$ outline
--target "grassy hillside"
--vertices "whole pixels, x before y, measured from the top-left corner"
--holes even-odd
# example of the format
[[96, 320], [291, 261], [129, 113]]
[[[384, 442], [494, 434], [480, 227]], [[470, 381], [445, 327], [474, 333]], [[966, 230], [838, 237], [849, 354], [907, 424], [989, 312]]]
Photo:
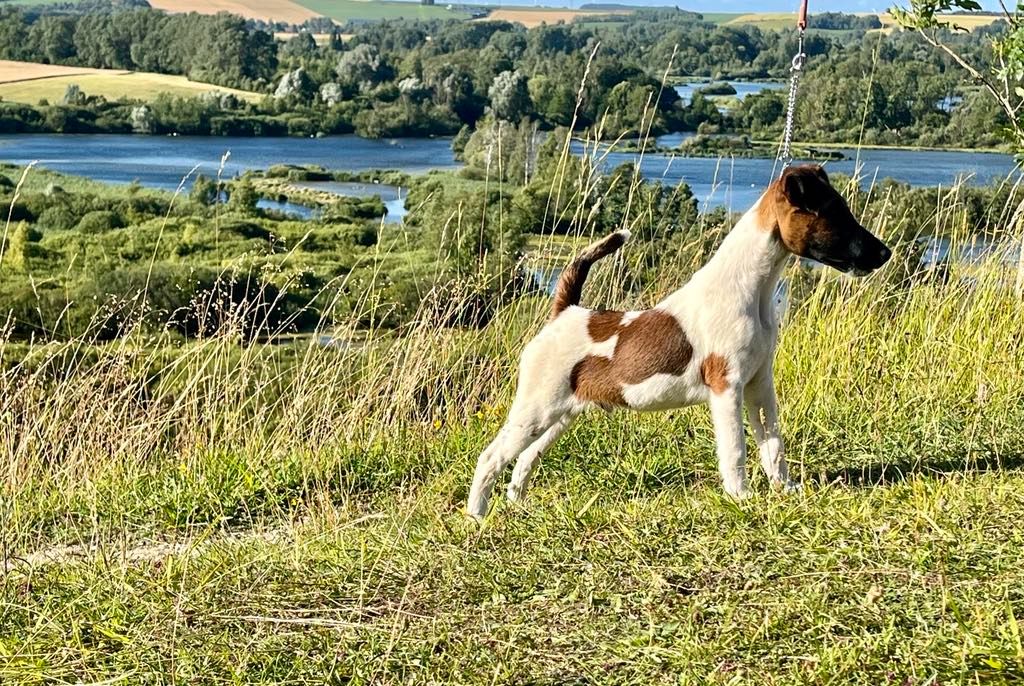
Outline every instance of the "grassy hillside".
[[[703, 13], [705, 20], [718, 24], [749, 25], [756, 26], [765, 30], [782, 30], [795, 28], [796, 13]], [[1001, 19], [995, 16], [946, 16], [939, 20], [962, 27], [969, 30], [982, 26], [986, 26]], [[895, 27], [895, 21], [889, 13], [879, 13], [879, 17], [886, 31]]]
[[[358, 300], [350, 320], [290, 342], [240, 339], [229, 313], [220, 334], [186, 341], [163, 335], [130, 335], [106, 344], [86, 335], [40, 345], [0, 337], [0, 466], [0, 554], [0, 682], [467, 684], [792, 684], [1019, 683], [1024, 671], [1019, 623], [1024, 617], [1024, 437], [1024, 327], [1012, 270], [994, 259], [935, 272], [903, 272], [919, 255], [899, 208], [886, 201], [869, 226], [898, 247], [889, 267], [864, 281], [790, 266], [792, 306], [785, 319], [776, 369], [789, 460], [806, 488], [794, 495], [773, 494], [751, 458], [756, 497], [736, 504], [720, 494], [709, 415], [703, 407], [650, 415], [589, 413], [545, 457], [528, 501], [515, 507], [501, 498], [483, 527], [460, 514], [476, 455], [498, 429], [510, 402], [517, 353], [547, 315], [548, 299], [540, 294], [509, 300], [485, 328], [443, 326], [472, 299], [479, 274], [466, 273], [464, 291], [418, 294], [422, 309], [401, 332], [373, 328], [387, 306], [372, 295], [398, 272], [387, 260], [417, 239], [398, 231], [362, 253], [360, 276], [342, 269], [323, 293]], [[269, 258], [264, 274], [302, 281], [341, 235], [281, 221], [269, 231], [218, 214], [192, 219], [179, 207], [149, 215], [137, 229], [51, 230], [5, 257], [4, 270], [62, 253], [84, 271], [96, 260], [210, 261], [229, 269]], [[586, 305], [647, 307], [688, 277], [721, 235], [702, 223], [689, 243], [675, 244], [649, 288], [627, 293], [645, 245], [635, 242], [594, 269], [584, 295]], [[927, 226], [964, 245], [963, 199], [955, 188], [938, 196]], [[540, 240], [531, 249], [565, 263], [569, 240]], [[53, 177], [32, 171], [22, 190], [32, 195], [48, 193]], [[127, 207], [146, 207], [134, 189], [112, 190]], [[650, 214], [623, 219], [642, 236]], [[449, 230], [459, 232], [461, 208], [452, 206]], [[6, 169], [12, 187], [21, 172]], [[479, 212], [466, 225], [479, 231]]]
[[124, 98], [150, 99], [160, 93], [169, 93], [175, 95], [194, 95], [211, 91], [230, 92], [245, 100], [256, 100], [260, 98], [260, 94], [191, 81], [182, 76], [112, 70], [89, 69], [7, 61], [0, 61], [0, 96], [3, 100], [33, 104], [45, 99], [51, 102], [59, 102], [69, 84], [76, 84], [88, 95], [101, 95], [110, 100]]
[[466, 18], [470, 15], [464, 11], [446, 9], [446, 3], [439, 3], [433, 6], [428, 6], [413, 2], [396, 2], [380, 0], [298, 0], [302, 6], [318, 15], [326, 16], [341, 22], [347, 21], [393, 19], [407, 18], [412, 19], [437, 19]]

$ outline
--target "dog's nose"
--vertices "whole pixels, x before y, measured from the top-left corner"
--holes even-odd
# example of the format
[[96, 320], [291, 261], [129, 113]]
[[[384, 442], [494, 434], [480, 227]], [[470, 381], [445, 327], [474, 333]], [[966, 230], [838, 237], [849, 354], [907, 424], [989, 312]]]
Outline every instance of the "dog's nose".
[[879, 257], [880, 261], [879, 264], [882, 265], [884, 264], [891, 258], [892, 254], [891, 250], [886, 246], [882, 245], [879, 251]]

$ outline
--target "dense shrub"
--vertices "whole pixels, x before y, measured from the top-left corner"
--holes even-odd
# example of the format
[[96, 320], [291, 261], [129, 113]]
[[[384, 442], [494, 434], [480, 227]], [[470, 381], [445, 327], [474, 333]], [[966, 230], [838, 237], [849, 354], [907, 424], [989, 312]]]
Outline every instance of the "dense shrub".
[[108, 210], [97, 210], [95, 211], [90, 211], [81, 218], [76, 227], [78, 231], [84, 234], [90, 234], [101, 233], [123, 227], [124, 223], [121, 217], [117, 214]]

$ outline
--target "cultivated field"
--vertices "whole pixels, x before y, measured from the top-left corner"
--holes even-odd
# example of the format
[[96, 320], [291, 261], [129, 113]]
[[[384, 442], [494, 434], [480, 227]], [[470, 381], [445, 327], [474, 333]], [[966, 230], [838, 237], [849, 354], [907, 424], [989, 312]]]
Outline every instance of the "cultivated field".
[[219, 12], [227, 12], [248, 18], [272, 21], [281, 21], [300, 24], [308, 19], [315, 18], [320, 14], [290, 0], [149, 0], [152, 7], [170, 12], [195, 12], [203, 14], [215, 14]]
[[213, 90], [232, 93], [243, 99], [254, 100], [261, 98], [260, 94], [198, 82], [193, 82], [182, 76], [138, 72], [70, 67], [0, 60], [0, 97], [7, 101], [35, 104], [44, 99], [53, 102], [59, 102], [69, 84], [77, 84], [86, 95], [101, 95], [110, 100], [121, 98], [149, 99], [161, 93], [192, 96]]
[[22, 81], [81, 75], [123, 74], [128, 72], [98, 69], [6, 60], [0, 60], [0, 83], [4, 84]]
[[[708, 21], [721, 24], [744, 25], [753, 25], [765, 30], [783, 30], [795, 28], [796, 13], [750, 13], [744, 14], [722, 13], [705, 13], [704, 17]], [[994, 16], [982, 16], [959, 15], [941, 17], [940, 21], [970, 30], [982, 26], [986, 26], [996, 21], [1001, 21], [1001, 18]], [[889, 13], [882, 13], [878, 15], [883, 25], [883, 30], [891, 30], [897, 26], [894, 19]]]
[[[330, 41], [330, 34], [322, 33], [315, 33], [311, 34], [316, 44], [320, 46], [325, 45]], [[285, 42], [297, 36], [299, 34], [295, 32], [275, 32], [274, 36], [277, 40]], [[339, 38], [343, 41], [349, 40], [352, 36], [352, 34], [339, 34]]]
[[[946, 24], [956, 26], [968, 30], [972, 30], [976, 28], [989, 25], [998, 21], [1003, 21], [1002, 17], [991, 15], [958, 15], [950, 16], [939, 16], [939, 21]], [[878, 14], [885, 30], [897, 27], [895, 20], [889, 13]]]
[[506, 8], [493, 10], [484, 20], [501, 20], [518, 23], [528, 28], [532, 28], [544, 24], [556, 24], [560, 22], [568, 23], [572, 21], [611, 15], [624, 15], [630, 13], [626, 11], [576, 10], [532, 8]]

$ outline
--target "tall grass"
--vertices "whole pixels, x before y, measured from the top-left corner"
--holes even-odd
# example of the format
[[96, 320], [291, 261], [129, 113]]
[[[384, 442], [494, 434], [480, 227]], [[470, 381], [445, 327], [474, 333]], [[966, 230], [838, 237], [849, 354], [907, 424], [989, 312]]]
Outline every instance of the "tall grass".
[[[519, 348], [543, 322], [549, 304], [543, 294], [509, 300], [485, 328], [446, 328], [470, 300], [472, 287], [464, 295], [446, 288], [443, 301], [427, 292], [415, 321], [399, 332], [360, 328], [360, 322], [380, 320], [369, 290], [364, 307], [329, 329], [283, 343], [280, 330], [249, 336], [242, 322], [260, 318], [251, 311], [201, 312], [199, 316], [229, 322], [214, 335], [185, 344], [136, 331], [111, 344], [80, 338], [32, 346], [0, 376], [0, 450], [5, 471], [3, 520], [8, 554], [31, 548], [41, 541], [87, 536], [116, 512], [119, 525], [148, 523], [151, 507], [176, 509], [168, 500], [203, 472], [211, 482], [208, 504], [197, 503], [195, 516], [241, 516], [220, 502], [226, 488], [241, 502], [260, 492], [272, 510], [284, 501], [274, 494], [342, 481], [392, 485], [423, 478], [442, 465], [417, 463], [407, 446], [461, 434], [465, 425], [483, 417], [492, 426], [510, 400]], [[998, 249], [980, 262], [953, 262], [942, 276], [914, 268], [915, 243], [901, 240], [894, 263], [904, 257], [911, 269], [855, 280], [794, 264], [789, 276], [791, 297], [776, 368], [790, 455], [806, 478], [832, 467], [914, 466], [997, 457], [1018, 452], [1024, 334], [1014, 267]], [[639, 292], [629, 289], [630, 251], [596, 270], [585, 299], [595, 306], [644, 308], [683, 283], [714, 246], [706, 230], [661, 263], [655, 284]], [[972, 240], [957, 208], [957, 187], [937, 205], [934, 224], [922, 230], [949, 235], [952, 254]], [[641, 420], [688, 432], [708, 430], [704, 412], [692, 409], [673, 417]], [[564, 262], [583, 237], [549, 238], [533, 250]], [[908, 233], [889, 212], [869, 229], [886, 239]], [[628, 434], [636, 420], [596, 419], [605, 430]], [[470, 443], [450, 462], [466, 471], [479, 444]], [[565, 185], [584, 194], [594, 166], [582, 167], [589, 175]], [[634, 224], [651, 218], [640, 210], [626, 214]], [[0, 352], [20, 345], [0, 337]], [[1001, 250], [1014, 245], [1007, 235], [999, 244]], [[125, 316], [138, 315], [138, 301]], [[174, 514], [174, 524], [191, 518]]]
[[[513, 391], [518, 351], [543, 322], [550, 306], [542, 293], [507, 300], [483, 328], [445, 327], [468, 305], [481, 274], [468, 274], [464, 288], [425, 293], [414, 322], [396, 332], [363, 325], [384, 319], [372, 287], [351, 316], [303, 338], [264, 328], [252, 334], [253, 310], [205, 311], [219, 333], [187, 342], [137, 328], [113, 343], [89, 337], [27, 345], [0, 331], [0, 359], [18, 359], [0, 372], [0, 545], [5, 573], [0, 674], [21, 682], [53, 677], [82, 679], [315, 681], [326, 674], [356, 683], [566, 680], [646, 683], [683, 681], [825, 683], [836, 673], [879, 684], [891, 674], [921, 684], [938, 674], [1013, 677], [1024, 655], [1009, 637], [1021, 600], [991, 596], [1013, 586], [1017, 553], [987, 540], [984, 527], [1006, 537], [1013, 529], [1014, 488], [971, 475], [1024, 464], [1024, 324], [1015, 263], [998, 250], [977, 261], [951, 261], [946, 270], [920, 270], [914, 232], [948, 234], [953, 253], [973, 241], [955, 187], [942, 196], [929, 227], [906, 227], [896, 211], [879, 213], [868, 228], [897, 248], [891, 267], [861, 281], [794, 263], [786, 275], [790, 296], [776, 367], [784, 434], [793, 472], [810, 485], [805, 496], [738, 507], [718, 497], [707, 412], [699, 408], [655, 415], [591, 415], [579, 423], [545, 461], [529, 511], [476, 532], [458, 515], [476, 455], [500, 423]], [[596, 269], [584, 294], [588, 305], [633, 308], [649, 306], [686, 281], [717, 243], [723, 227], [707, 224], [660, 261], [656, 280], [637, 290], [629, 247]], [[592, 143], [587, 164], [565, 152], [558, 187], [577, 199], [576, 236], [543, 238], [528, 257], [563, 263], [591, 235], [589, 191], [605, 147]], [[892, 494], [842, 490], [857, 484], [911, 483]], [[887, 619], [876, 608], [894, 583], [903, 602]], [[976, 565], [990, 555], [987, 577], [960, 571], [958, 555]], [[653, 218], [639, 205], [623, 215], [634, 230]], [[454, 209], [452, 229], [471, 230], [477, 220]], [[138, 547], [184, 537], [189, 549]], [[1021, 245], [1019, 235], [997, 236], [1000, 251]], [[915, 647], [905, 663], [896, 662], [902, 640]], [[145, 303], [131, 302], [124, 315], [141, 317]], [[955, 580], [939, 594], [934, 585], [948, 573]], [[998, 209], [1016, 226], [1014, 206]]]

